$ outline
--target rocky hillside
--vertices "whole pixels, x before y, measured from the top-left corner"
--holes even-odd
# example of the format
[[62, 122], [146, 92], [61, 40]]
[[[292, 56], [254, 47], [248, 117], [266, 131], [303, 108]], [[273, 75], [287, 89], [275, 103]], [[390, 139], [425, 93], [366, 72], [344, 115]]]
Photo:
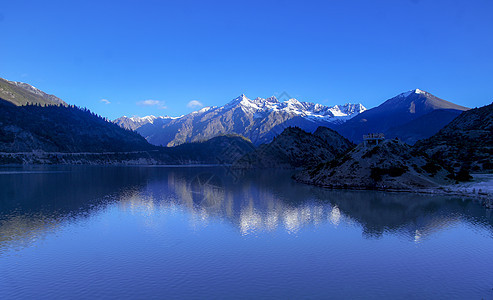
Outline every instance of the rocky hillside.
[[454, 175], [435, 162], [429, 159], [426, 155], [413, 151], [412, 147], [400, 141], [394, 140], [386, 140], [375, 146], [367, 146], [361, 144], [341, 157], [305, 170], [294, 176], [296, 180], [305, 183], [334, 188], [398, 190], [412, 190], [436, 187], [442, 184], [454, 182]]
[[61, 105], [65, 106], [67, 105], [64, 101], [57, 97], [46, 93], [26, 83], [11, 81], [5, 80], [7, 79], [0, 78], [0, 99], [10, 102], [18, 106], [30, 104], [51, 105]]
[[[256, 145], [269, 142], [286, 128], [292, 126], [296, 126], [312, 133], [318, 126], [332, 126], [342, 123], [366, 110], [361, 104], [351, 104], [328, 106], [306, 102], [301, 102], [295, 99], [280, 102], [276, 97], [249, 99], [243, 95], [220, 107], [207, 107], [200, 110], [172, 120], [147, 122], [141, 126], [124, 125], [128, 128], [134, 128], [153, 145], [173, 146], [188, 142], [204, 140], [223, 134], [239, 134], [249, 139]], [[123, 120], [114, 120], [121, 123]]]
[[[454, 115], [457, 115], [469, 108], [457, 105], [439, 98], [427, 92], [417, 89], [401, 94], [386, 101], [377, 107], [367, 110], [335, 128], [341, 134], [352, 141], [358, 143], [362, 141], [362, 135], [370, 133], [383, 133], [389, 138], [393, 138], [397, 137], [407, 143], [413, 144], [419, 139], [430, 137], [434, 134], [446, 124], [452, 120]], [[434, 112], [440, 110], [447, 110], [438, 114]], [[431, 120], [431, 126], [426, 125]]]
[[470, 168], [474, 171], [493, 171], [493, 103], [483, 107], [472, 109], [461, 114], [431, 138], [421, 141], [416, 144], [416, 148], [421, 151], [425, 152], [433, 158], [453, 167], [457, 169], [463, 167]]
[[246, 155], [234, 163], [233, 167], [238, 168], [294, 168], [312, 166], [316, 165], [322, 162], [331, 160], [354, 146], [352, 143], [334, 131], [324, 127], [320, 127], [312, 134], [296, 127], [291, 127], [286, 129], [270, 143], [259, 146], [256, 150], [251, 153]]

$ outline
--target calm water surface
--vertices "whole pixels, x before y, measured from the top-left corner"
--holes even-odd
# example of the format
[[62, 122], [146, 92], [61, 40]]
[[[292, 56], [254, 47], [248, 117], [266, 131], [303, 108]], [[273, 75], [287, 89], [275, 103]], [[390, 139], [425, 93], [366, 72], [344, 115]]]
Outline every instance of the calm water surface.
[[4, 299], [147, 298], [257, 298], [414, 299], [493, 299], [493, 213], [474, 202], [460, 198], [372, 192], [331, 191], [292, 182], [289, 172], [262, 172], [233, 176], [223, 168], [103, 167], [0, 168], [0, 298]]

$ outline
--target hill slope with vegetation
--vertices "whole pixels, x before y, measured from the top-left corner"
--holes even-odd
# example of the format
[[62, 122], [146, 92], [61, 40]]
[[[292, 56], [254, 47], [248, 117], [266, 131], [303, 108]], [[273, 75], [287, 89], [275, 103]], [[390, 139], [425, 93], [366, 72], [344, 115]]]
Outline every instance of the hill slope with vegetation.
[[144, 151], [157, 148], [151, 145], [140, 135], [130, 130], [126, 130], [87, 110], [71, 106], [49, 106], [43, 107], [38, 105], [16, 106], [0, 99], [0, 152], [29, 152], [35, 150], [50, 152], [66, 152], [70, 153], [81, 152], [115, 152]]

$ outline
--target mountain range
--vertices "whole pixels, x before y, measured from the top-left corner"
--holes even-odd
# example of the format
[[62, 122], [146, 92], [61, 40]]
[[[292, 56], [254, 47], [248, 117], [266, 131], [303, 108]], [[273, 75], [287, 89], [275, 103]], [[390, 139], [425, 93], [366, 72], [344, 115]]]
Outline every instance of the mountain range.
[[172, 146], [194, 141], [206, 140], [217, 135], [228, 134], [238, 134], [250, 139], [257, 146], [271, 141], [286, 128], [294, 126], [309, 132], [313, 132], [320, 126], [334, 129], [343, 136], [356, 143], [361, 142], [364, 134], [371, 133], [383, 133], [388, 137], [392, 138], [396, 137], [411, 145], [422, 139], [429, 138], [468, 108], [446, 101], [419, 89], [415, 89], [398, 95], [386, 101], [374, 108], [368, 110], [361, 104], [351, 104], [328, 106], [290, 99], [282, 102], [274, 97], [250, 99], [243, 95], [223, 106], [217, 107], [207, 107], [180, 117], [161, 117], [149, 116], [141, 118], [137, 117], [123, 117], [116, 119], [115, 123], [125, 128], [135, 130], [143, 136], [152, 144], [157, 145]]
[[189, 142], [206, 140], [219, 135], [228, 134], [239, 134], [249, 139], [256, 145], [269, 142], [286, 128], [294, 126], [313, 133], [319, 126], [333, 127], [346, 121], [365, 111], [365, 107], [360, 104], [351, 104], [328, 106], [290, 99], [286, 101], [280, 101], [274, 97], [249, 99], [245, 95], [241, 95], [225, 105], [218, 107], [208, 107], [177, 118], [148, 116], [143, 118], [132, 118], [124, 117], [118, 118], [114, 122], [125, 128], [134, 129], [154, 145], [173, 146]]
[[[309, 166], [333, 159], [354, 146], [351, 142], [360, 142], [363, 134], [381, 132], [389, 138], [397, 138], [409, 144], [416, 143], [415, 150], [448, 167], [453, 167], [456, 171], [461, 168], [470, 168], [474, 171], [487, 171], [493, 169], [493, 128], [493, 104], [472, 110], [446, 101], [419, 89], [400, 94], [369, 110], [360, 104], [328, 106], [290, 99], [282, 102], [274, 97], [250, 99], [243, 95], [220, 107], [207, 107], [180, 117], [124, 117], [112, 122], [85, 109], [73, 106], [28, 84], [0, 79], [0, 162], [9, 163], [105, 163], [130, 161], [134, 163], [161, 164], [234, 163], [249, 167]], [[160, 147], [155, 145], [165, 145], [174, 147]]]

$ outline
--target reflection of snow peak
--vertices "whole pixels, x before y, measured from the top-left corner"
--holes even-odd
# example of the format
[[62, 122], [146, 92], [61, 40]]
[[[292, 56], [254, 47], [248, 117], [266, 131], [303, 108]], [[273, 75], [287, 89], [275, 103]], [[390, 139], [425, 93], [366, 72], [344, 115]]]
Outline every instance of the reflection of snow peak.
[[329, 220], [332, 224], [336, 226], [339, 225], [341, 217], [341, 214], [339, 208], [336, 206], [334, 206], [331, 211], [330, 213]]
[[262, 213], [249, 206], [242, 209], [240, 215], [239, 226], [242, 235], [256, 234], [255, 233], [263, 230], [270, 231], [276, 230], [279, 226], [283, 226], [288, 233], [296, 233], [304, 226], [311, 224], [318, 224], [322, 223], [324, 219], [330, 218], [330, 211], [325, 210], [324, 206], [320, 206], [307, 204], [299, 207], [282, 207], [274, 208], [264, 213]]

